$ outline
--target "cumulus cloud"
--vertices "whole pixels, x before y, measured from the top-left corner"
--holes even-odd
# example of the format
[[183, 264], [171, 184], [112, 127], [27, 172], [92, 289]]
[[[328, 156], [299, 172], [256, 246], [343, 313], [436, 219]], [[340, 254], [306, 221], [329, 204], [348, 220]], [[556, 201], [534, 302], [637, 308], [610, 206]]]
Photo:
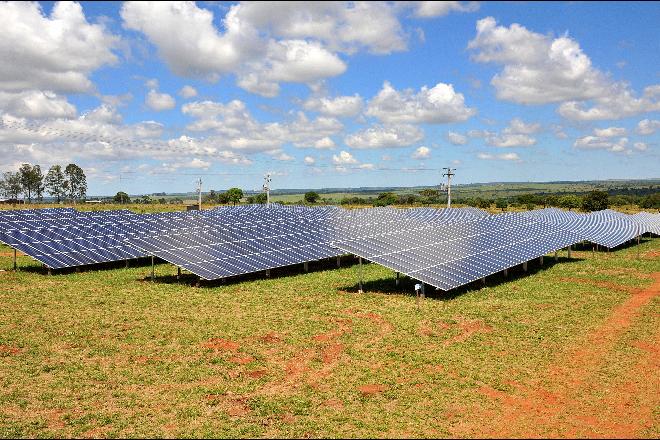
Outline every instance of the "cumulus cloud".
[[521, 160], [516, 153], [506, 153], [494, 155], [489, 153], [478, 153], [477, 157], [482, 160], [494, 160], [509, 161], [513, 161], [520, 162]]
[[304, 163], [307, 165], [314, 165], [316, 161], [313, 157], [309, 156], [305, 156], [304, 159]]
[[637, 126], [637, 133], [641, 135], [649, 135], [654, 134], [656, 130], [660, 129], [660, 120], [654, 120], [644, 119], [639, 122]]
[[4, 92], [0, 91], [0, 109], [15, 116], [35, 119], [56, 118], [74, 118], [77, 113], [75, 106], [71, 104], [63, 97], [48, 91], [29, 90], [22, 92]]
[[500, 133], [484, 130], [473, 130], [468, 133], [471, 137], [483, 137], [488, 145], [498, 147], [529, 147], [536, 144], [536, 139], [530, 135], [538, 132], [541, 127], [539, 123], [524, 123], [520, 118], [515, 118], [510, 121], [508, 126]]
[[189, 99], [197, 96], [198, 92], [195, 88], [189, 85], [185, 85], [179, 92], [179, 96], [180, 96], [185, 99]]
[[357, 94], [350, 96], [341, 96], [333, 98], [323, 97], [311, 97], [303, 103], [303, 107], [307, 110], [316, 111], [326, 116], [341, 117], [350, 117], [355, 116], [361, 112], [363, 105], [363, 99]]
[[603, 137], [607, 138], [612, 137], [617, 137], [626, 135], [627, 131], [624, 127], [607, 127], [609, 128], [599, 129], [598, 128], [594, 129], [594, 134], [599, 137]]
[[[637, 99], [627, 83], [614, 81], [592, 65], [590, 58], [583, 52], [578, 42], [566, 35], [557, 38], [533, 32], [518, 24], [500, 27], [492, 16], [477, 21], [477, 35], [467, 46], [475, 51], [473, 58], [478, 62], [503, 64], [503, 70], [492, 78], [491, 82], [496, 90], [498, 98], [523, 104], [562, 103], [557, 111], [562, 117], [575, 120], [595, 120], [618, 119], [660, 109], [660, 85], [648, 86], [641, 97]], [[592, 101], [590, 109], [584, 101]]]
[[0, 26], [2, 33], [0, 40], [0, 57], [3, 61], [0, 65], [0, 90], [20, 92], [33, 89], [50, 90], [57, 92], [87, 92], [94, 89], [88, 75], [102, 66], [116, 63], [118, 59], [113, 51], [120, 39], [111, 34], [100, 24], [89, 24], [79, 3], [71, 2], [55, 2], [50, 16], [46, 16], [38, 2], [4, 2], [0, 8]]
[[413, 12], [414, 16], [421, 18], [432, 18], [444, 16], [452, 12], [473, 12], [478, 11], [480, 6], [478, 2], [474, 1], [465, 2], [455, 1], [418, 1], [416, 2], [407, 2], [407, 4], [414, 8]]
[[336, 165], [344, 165], [357, 164], [358, 162], [356, 158], [350, 153], [342, 150], [338, 155], [333, 155], [332, 158], [332, 163]]
[[148, 93], [145, 102], [147, 106], [151, 109], [155, 111], [159, 111], [170, 110], [174, 108], [176, 104], [175, 99], [171, 95], [164, 93], [159, 93], [155, 90], [151, 89]]
[[423, 131], [416, 127], [411, 125], [394, 125], [390, 126], [376, 125], [350, 135], [344, 139], [345, 144], [350, 147], [360, 149], [371, 149], [386, 148], [407, 147], [423, 139], [424, 135]]
[[454, 145], [466, 145], [468, 141], [467, 137], [458, 133], [452, 132], [451, 131], [447, 133], [447, 140]]
[[195, 121], [188, 125], [188, 129], [195, 131], [211, 131], [219, 136], [218, 142], [230, 149], [237, 149], [253, 151], [269, 151], [281, 149], [284, 145], [290, 143], [301, 148], [309, 148], [330, 149], [335, 147], [334, 143], [330, 137], [342, 131], [344, 127], [337, 119], [321, 116], [310, 120], [303, 112], [298, 112], [293, 120], [282, 122], [262, 123], [253, 118], [243, 101], [234, 100], [225, 104], [212, 101], [204, 101], [185, 104], [182, 108], [183, 113], [194, 117]]
[[414, 159], [420, 160], [421, 159], [426, 159], [430, 157], [431, 155], [431, 151], [428, 147], [422, 146], [421, 146], [415, 150], [411, 156]]
[[574, 143], [574, 148], [585, 150], [604, 150], [617, 153], [624, 152], [628, 152], [627, 146], [629, 142], [627, 138], [623, 137], [617, 140], [607, 137], [592, 136], [588, 135], [577, 139]]
[[475, 114], [476, 110], [466, 106], [463, 94], [456, 92], [451, 84], [438, 83], [433, 88], [423, 87], [416, 93], [411, 89], [406, 89], [400, 92], [393, 88], [389, 82], [385, 82], [379, 93], [369, 102], [366, 114], [377, 118], [383, 122], [390, 124], [430, 123], [437, 124], [465, 121]]
[[634, 148], [640, 151], [645, 151], [648, 149], [648, 145], [646, 143], [642, 142], [637, 142], [633, 144]]

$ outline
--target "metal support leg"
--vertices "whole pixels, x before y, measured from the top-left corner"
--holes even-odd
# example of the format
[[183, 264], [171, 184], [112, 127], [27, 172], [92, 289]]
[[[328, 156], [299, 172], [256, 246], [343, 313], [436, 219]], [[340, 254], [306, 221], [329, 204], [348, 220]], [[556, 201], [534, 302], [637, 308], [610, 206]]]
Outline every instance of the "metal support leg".
[[13, 269], [16, 273], [17, 269], [17, 251], [15, 248], [13, 251]]
[[400, 273], [398, 272], [396, 272], [395, 285], [398, 287], [400, 283]]
[[131, 261], [127, 259], [125, 262], [125, 268], [129, 268], [129, 261]]
[[265, 274], [266, 277], [269, 278], [270, 278], [271, 275], [270, 270], [271, 269], [266, 269]]
[[341, 267], [341, 257], [339, 256], [336, 257], [336, 262], [337, 268]]
[[556, 251], [555, 250], [554, 257], [555, 262], [558, 261], [558, 251]]
[[154, 260], [154, 256], [152, 256], [151, 259], [151, 281], [154, 282], [155, 278]]
[[421, 287], [421, 298], [424, 299], [425, 297], [425, 284], [426, 283], [422, 282]]
[[196, 282], [195, 287], [199, 288], [201, 285], [201, 277], [198, 277], [198, 278]]
[[523, 267], [523, 271], [526, 272], [527, 272], [528, 268], [528, 266], [527, 262], [523, 262], [522, 267]]
[[359, 286], [358, 293], [363, 293], [362, 276], [362, 259], [363, 258], [359, 257], [359, 280]]
[[47, 268], [47, 273], [49, 276], [52, 275], [52, 271], [51, 268]]
[[571, 257], [571, 252], [572, 248], [570, 244], [567, 248], [567, 255], [570, 260]]
[[177, 275], [176, 279], [179, 280], [181, 277], [181, 267], [177, 267]]
[[640, 242], [640, 236], [637, 236], [637, 258], [639, 261], [640, 257], [640, 246], [639, 248]]
[[543, 266], [544, 262], [544, 256], [541, 256], [539, 260], [541, 266]]
[[484, 277], [482, 278], [481, 279], [482, 286], [486, 286], [486, 278]]
[[507, 268], [505, 269], [504, 270], [504, 277], [508, 277], [508, 268]]
[[303, 263], [304, 267], [304, 271], [307, 272], [309, 271], [308, 262], [305, 262]]

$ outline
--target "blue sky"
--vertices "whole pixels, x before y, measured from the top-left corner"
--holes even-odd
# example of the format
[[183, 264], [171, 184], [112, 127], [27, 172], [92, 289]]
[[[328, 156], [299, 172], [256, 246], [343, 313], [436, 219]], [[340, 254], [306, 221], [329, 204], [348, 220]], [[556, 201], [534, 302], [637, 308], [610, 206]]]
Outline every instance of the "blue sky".
[[456, 167], [456, 183], [500, 181], [536, 181], [659, 177], [660, 124], [660, 3], [654, 2], [531, 2], [255, 3], [57, 3], [0, 3], [0, 55], [7, 62], [0, 66], [0, 172], [16, 168], [21, 163], [56, 164], [78, 163], [88, 172], [89, 194], [176, 192], [194, 190], [194, 181], [201, 175], [205, 189], [238, 186], [248, 190], [261, 188], [264, 172], [273, 173], [272, 188], [300, 188], [433, 185], [440, 183], [442, 167]]

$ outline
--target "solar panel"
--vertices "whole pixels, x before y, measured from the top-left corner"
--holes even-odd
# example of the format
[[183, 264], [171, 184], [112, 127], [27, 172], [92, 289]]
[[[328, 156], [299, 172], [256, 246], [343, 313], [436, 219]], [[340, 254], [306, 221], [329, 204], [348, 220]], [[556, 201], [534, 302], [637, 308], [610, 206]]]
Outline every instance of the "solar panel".
[[334, 243], [338, 248], [382, 265], [444, 290], [454, 288], [581, 241], [581, 236], [544, 222], [516, 214], [500, 214], [475, 221], [445, 225], [421, 226], [414, 229], [401, 229], [395, 232], [382, 233]]

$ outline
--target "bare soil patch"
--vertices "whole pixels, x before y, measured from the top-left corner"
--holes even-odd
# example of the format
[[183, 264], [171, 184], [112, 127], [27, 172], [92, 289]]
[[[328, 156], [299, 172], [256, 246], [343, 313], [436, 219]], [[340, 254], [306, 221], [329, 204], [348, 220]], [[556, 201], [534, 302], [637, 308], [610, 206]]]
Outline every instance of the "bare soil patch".
[[371, 396], [379, 394], [387, 390], [388, 389], [387, 385], [377, 384], [367, 384], [358, 387], [358, 391], [364, 396]]
[[211, 338], [206, 342], [202, 344], [202, 347], [216, 351], [229, 351], [234, 352], [238, 350], [241, 345], [230, 340], [219, 338]]

